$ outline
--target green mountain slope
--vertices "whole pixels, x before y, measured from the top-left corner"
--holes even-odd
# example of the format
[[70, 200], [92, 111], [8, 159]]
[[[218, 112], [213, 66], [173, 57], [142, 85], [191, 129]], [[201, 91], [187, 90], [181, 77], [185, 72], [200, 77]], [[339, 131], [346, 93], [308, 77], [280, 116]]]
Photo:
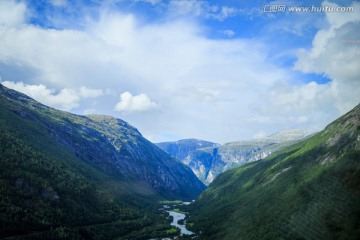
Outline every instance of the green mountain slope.
[[157, 202], [161, 199], [191, 199], [197, 196], [205, 187], [185, 165], [171, 157], [142, 137], [139, 132], [124, 121], [106, 116], [79, 116], [49, 108], [24, 95], [0, 85], [0, 238], [12, 236], [25, 235], [23, 239], [59, 239], [63, 238], [78, 239], [112, 239], [116, 237], [123, 239], [134, 239], [161, 235], [166, 229], [162, 218], [157, 215]]
[[262, 161], [250, 163], [222, 174], [203, 192], [195, 203], [189, 206], [190, 216], [189, 223], [197, 230], [202, 232], [201, 239], [360, 239], [360, 104], [356, 108], [328, 126], [322, 131], [306, 140], [275, 153]]

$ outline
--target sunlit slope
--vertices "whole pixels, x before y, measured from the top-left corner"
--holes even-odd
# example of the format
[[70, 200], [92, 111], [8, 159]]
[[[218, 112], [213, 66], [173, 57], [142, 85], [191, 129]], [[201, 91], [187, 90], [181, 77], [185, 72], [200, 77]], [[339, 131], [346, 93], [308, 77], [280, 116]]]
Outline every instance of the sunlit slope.
[[360, 239], [360, 107], [359, 105], [351, 111], [328, 126], [322, 131], [308, 139], [274, 154], [262, 161], [251, 163], [227, 172], [219, 176], [191, 207], [191, 217], [190, 222], [197, 230], [201, 230], [203, 239]]

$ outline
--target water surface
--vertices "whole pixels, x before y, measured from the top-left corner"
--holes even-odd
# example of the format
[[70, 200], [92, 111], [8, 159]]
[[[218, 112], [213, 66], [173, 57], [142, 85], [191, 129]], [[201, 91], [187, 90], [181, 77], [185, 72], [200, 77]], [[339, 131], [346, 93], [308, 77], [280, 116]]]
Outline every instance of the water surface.
[[186, 227], [184, 225], [178, 224], [178, 221], [185, 218], [185, 214], [173, 211], [166, 211], [169, 212], [170, 216], [173, 216], [173, 220], [171, 224], [173, 226], [180, 228], [181, 234], [182, 235], [189, 235], [194, 234], [194, 233], [186, 229]]

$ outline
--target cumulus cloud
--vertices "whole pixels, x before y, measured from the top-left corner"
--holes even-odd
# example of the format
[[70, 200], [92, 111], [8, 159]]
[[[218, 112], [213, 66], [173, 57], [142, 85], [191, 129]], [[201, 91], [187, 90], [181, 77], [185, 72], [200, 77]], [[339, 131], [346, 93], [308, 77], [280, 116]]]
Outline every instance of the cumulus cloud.
[[[322, 127], [339, 114], [333, 106], [337, 104], [345, 109], [352, 107], [357, 97], [352, 93], [358, 89], [356, 80], [357, 70], [358, 48], [356, 44], [340, 41], [354, 38], [359, 23], [348, 16], [346, 21], [327, 13], [327, 19], [331, 24], [331, 28], [319, 31], [311, 49], [305, 49], [299, 53], [296, 68], [304, 73], [313, 72], [324, 74], [333, 80], [327, 84], [309, 83], [292, 85], [292, 70], [280, 67], [272, 62], [269, 52], [270, 44], [259, 39], [226, 38], [222, 39], [208, 38], [207, 29], [202, 22], [188, 16], [197, 16], [208, 19], [223, 20], [237, 14], [243, 14], [240, 10], [210, 4], [205, 1], [172, 1], [165, 6], [167, 13], [162, 21], [145, 21], [134, 14], [118, 11], [104, 7], [99, 8], [95, 19], [91, 14], [79, 19], [83, 28], [44, 28], [30, 24], [26, 17], [29, 11], [24, 3], [13, 1], [0, 1], [0, 9], [5, 15], [0, 15], [0, 74], [3, 80], [13, 81], [12, 87], [26, 93], [45, 104], [79, 113], [96, 113], [112, 115], [122, 118], [139, 128], [145, 135], [151, 136], [158, 141], [180, 138], [195, 137], [220, 142], [250, 138], [262, 128], [269, 133], [274, 132], [274, 125], [285, 127], [312, 126], [319, 119]], [[136, 95], [131, 93], [151, 93], [151, 99], [145, 94]], [[345, 50], [343, 57], [338, 49]], [[157, 6], [163, 10], [162, 3]], [[161, 111], [152, 111], [161, 107]]]
[[[266, 98], [269, 104], [262, 107], [262, 112], [271, 118], [266, 119], [271, 124], [280, 124], [289, 128], [303, 127], [307, 129], [307, 131], [312, 132], [321, 130], [325, 125], [339, 116], [338, 111], [333, 107], [336, 101], [331, 91], [331, 84], [319, 84], [315, 82], [311, 82], [306, 84], [292, 85], [285, 82], [277, 82], [271, 87], [266, 95]], [[259, 120], [254, 119], [254, 123]], [[259, 119], [260, 122], [265, 119]]]
[[[336, 107], [342, 114], [348, 111], [355, 105], [360, 102], [360, 80], [360, 50], [359, 43], [353, 40], [360, 39], [360, 15], [357, 13], [360, 8], [360, 3], [354, 2], [353, 4], [355, 11], [344, 13], [326, 12], [326, 18], [329, 24], [329, 28], [318, 31], [314, 38], [311, 49], [303, 49], [298, 52], [298, 60], [295, 65], [295, 69], [299, 70], [306, 73], [313, 73], [324, 74], [333, 80], [327, 88], [328, 93], [332, 95], [335, 100]], [[339, 6], [335, 4], [326, 1], [322, 4], [329, 6]]]
[[[293, 111], [294, 109], [307, 111], [313, 108], [318, 108], [320, 102], [325, 101], [330, 97], [327, 91], [330, 85], [326, 84], [318, 84], [315, 82], [310, 82], [310, 83], [298, 86], [293, 86], [286, 83], [278, 82], [271, 89], [270, 87], [269, 95], [272, 105], [281, 106], [282, 111]], [[329, 103], [324, 103], [325, 106]]]
[[[56, 104], [63, 109], [79, 109], [81, 114], [88, 109], [97, 109], [100, 113], [114, 115], [123, 118], [137, 127], [146, 135], [157, 135], [159, 141], [166, 139], [159, 138], [159, 134], [165, 135], [172, 131], [172, 136], [204, 138], [215, 141], [223, 141], [219, 138], [238, 140], [241, 134], [254, 135], [250, 127], [244, 129], [238, 119], [243, 119], [243, 114], [250, 115], [252, 110], [247, 106], [259, 102], [259, 95], [264, 94], [269, 86], [280, 79], [285, 79], [288, 73], [267, 61], [267, 45], [255, 40], [239, 39], [207, 39], [204, 27], [193, 19], [183, 18], [172, 19], [159, 23], [143, 23], [135, 15], [120, 13], [105, 8], [100, 10], [96, 19], [88, 17], [83, 30], [55, 29], [47, 29], [28, 24], [24, 17], [20, 28], [14, 28], [8, 24], [0, 33], [0, 73], [3, 79], [15, 82], [22, 81], [34, 85], [51, 86], [54, 90], [45, 96], [56, 96], [64, 89], [76, 91], [76, 98], [66, 105], [57, 100]], [[105, 96], [107, 102], [99, 102], [97, 106], [81, 106], [84, 94], [97, 95], [96, 92], [81, 91], [81, 86], [93, 89], [112, 89], [112, 93]], [[130, 112], [143, 112], [148, 109], [153, 109], [160, 104], [162, 111], [152, 111], [145, 120], [141, 114], [126, 114]], [[153, 102], [145, 95], [130, 95], [135, 92], [144, 93], [151, 92], [157, 103]], [[124, 95], [113, 112], [117, 94], [127, 91], [130, 93]]]
[[156, 108], [157, 108], [157, 104], [155, 102], [151, 101], [149, 97], [146, 94], [142, 93], [138, 95], [134, 95], [134, 96], [129, 92], [125, 92], [120, 95], [120, 101], [116, 104], [115, 109], [116, 111], [133, 112], [140, 112], [152, 110]]
[[[278, 81], [272, 85], [264, 96], [264, 100], [269, 104], [259, 108], [264, 115], [269, 117], [251, 117], [252, 121], [264, 124], [280, 124], [289, 128], [299, 126], [303, 127], [310, 131], [319, 131], [328, 123], [350, 110], [360, 102], [360, 80], [360, 64], [358, 60], [360, 57], [360, 48], [356, 42], [350, 40], [360, 39], [360, 33], [356, 30], [360, 28], [360, 17], [355, 10], [354, 12], [340, 13], [326, 12], [325, 19], [328, 25], [326, 28], [319, 29], [313, 38], [312, 45], [309, 49], [300, 49], [297, 53], [297, 61], [295, 62], [294, 69], [306, 74], [308, 73], [326, 76], [330, 81], [326, 83], [318, 83], [314, 82], [293, 84], [291, 81]], [[330, 6], [338, 6], [335, 4], [326, 1], [322, 4]], [[360, 4], [353, 2], [354, 9], [359, 9], [360, 9]]]
[[102, 91], [97, 89], [91, 89], [83, 87], [78, 90], [65, 88], [61, 90], [57, 93], [54, 89], [48, 89], [44, 84], [34, 85], [26, 84], [22, 82], [3, 81], [2, 84], [7, 87], [23, 93], [46, 105], [50, 106], [64, 110], [70, 110], [78, 107], [80, 102], [81, 98], [94, 98], [102, 95]]

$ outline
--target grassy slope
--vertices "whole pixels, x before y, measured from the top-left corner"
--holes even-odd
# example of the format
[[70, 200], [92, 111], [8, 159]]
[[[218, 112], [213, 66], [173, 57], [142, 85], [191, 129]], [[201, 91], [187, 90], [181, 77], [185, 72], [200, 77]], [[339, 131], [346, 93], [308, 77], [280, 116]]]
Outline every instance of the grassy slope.
[[66, 238], [79, 239], [111, 239], [117, 237], [128, 239], [136, 239], [142, 236], [151, 236], [162, 235], [166, 230], [163, 219], [155, 214], [157, 206], [153, 204], [160, 198], [145, 186], [137, 186], [128, 179], [123, 180], [107, 174], [95, 167], [82, 161], [78, 157], [59, 145], [37, 118], [48, 118], [49, 123], [59, 123], [66, 120], [58, 116], [40, 111], [29, 103], [28, 109], [0, 95], [0, 162], [1, 166], [0, 177], [0, 238], [21, 235], [28, 235], [23, 239], [57, 239]]
[[191, 207], [191, 220], [197, 229], [203, 231], [202, 238], [207, 239], [360, 239], [360, 105], [354, 110], [327, 127], [326, 129], [307, 140], [287, 148], [262, 161], [251, 163], [239, 168], [227, 172], [219, 176]]

